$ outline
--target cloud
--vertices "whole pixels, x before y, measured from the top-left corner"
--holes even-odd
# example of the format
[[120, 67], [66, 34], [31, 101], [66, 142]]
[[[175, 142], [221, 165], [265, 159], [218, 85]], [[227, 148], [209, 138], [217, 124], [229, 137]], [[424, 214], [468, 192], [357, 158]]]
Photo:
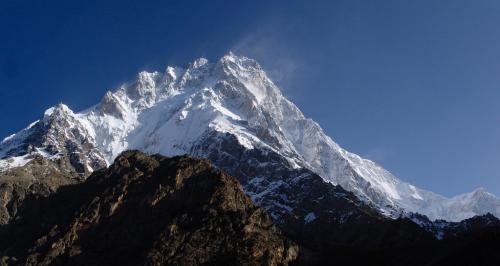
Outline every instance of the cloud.
[[371, 160], [377, 163], [381, 164], [386, 161], [390, 159], [394, 154], [394, 150], [387, 148], [380, 147], [376, 147], [371, 149], [366, 152], [364, 152], [363, 157], [367, 159]]
[[297, 73], [299, 66], [297, 54], [294, 52], [293, 47], [286, 42], [286, 36], [291, 26], [283, 26], [282, 22], [272, 21], [274, 22], [261, 23], [258, 28], [242, 37], [232, 46], [231, 51], [239, 55], [243, 55], [257, 60], [262, 65], [266, 72], [272, 80], [282, 86], [288, 85], [290, 81]]

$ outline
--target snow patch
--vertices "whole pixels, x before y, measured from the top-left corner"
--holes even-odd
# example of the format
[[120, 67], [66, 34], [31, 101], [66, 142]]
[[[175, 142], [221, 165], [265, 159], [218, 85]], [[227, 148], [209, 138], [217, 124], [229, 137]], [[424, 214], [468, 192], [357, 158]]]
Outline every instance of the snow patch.
[[311, 212], [307, 214], [304, 218], [304, 222], [307, 224], [315, 220], [316, 218], [316, 216], [314, 212]]
[[14, 168], [23, 166], [30, 162], [33, 158], [28, 153], [27, 155], [12, 157], [8, 157], [10, 158], [0, 160], [0, 172]]

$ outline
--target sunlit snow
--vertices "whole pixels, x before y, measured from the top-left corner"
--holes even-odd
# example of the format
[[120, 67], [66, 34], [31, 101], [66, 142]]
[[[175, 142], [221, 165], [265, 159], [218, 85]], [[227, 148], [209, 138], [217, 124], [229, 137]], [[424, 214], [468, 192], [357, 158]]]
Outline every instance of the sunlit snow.
[[[213, 63], [203, 58], [197, 60], [186, 68], [167, 67], [164, 73], [140, 71], [135, 81], [125, 84], [113, 92], [107, 92], [100, 103], [84, 111], [75, 113], [62, 103], [45, 111], [44, 117], [49, 117], [57, 110], [61, 115], [60, 119], [66, 119], [71, 128], [77, 128], [98, 151], [95, 157], [104, 158], [109, 165], [118, 154], [127, 149], [137, 149], [150, 153], [160, 153], [168, 156], [191, 153], [193, 146], [205, 135], [214, 132], [234, 135], [239, 143], [247, 149], [265, 147], [281, 155], [295, 168], [305, 167], [318, 174], [327, 182], [340, 185], [360, 198], [379, 208], [382, 213], [396, 217], [403, 211], [423, 213], [433, 219], [439, 218], [454, 221], [489, 212], [500, 217], [500, 200], [493, 195], [478, 191], [450, 198], [417, 188], [399, 179], [377, 164], [343, 149], [328, 136], [316, 122], [305, 117], [297, 107], [283, 96], [280, 90], [268, 77], [256, 61], [230, 53]], [[32, 157], [25, 155], [8, 157], [6, 151], [17, 149], [29, 135], [30, 127], [4, 139], [0, 146], [0, 170], [20, 166], [28, 162]], [[46, 157], [53, 156], [45, 153], [42, 146], [32, 152]], [[305, 216], [310, 221], [315, 217], [313, 212]], [[256, 201], [262, 195], [252, 195]], [[285, 211], [288, 206], [282, 206]]]

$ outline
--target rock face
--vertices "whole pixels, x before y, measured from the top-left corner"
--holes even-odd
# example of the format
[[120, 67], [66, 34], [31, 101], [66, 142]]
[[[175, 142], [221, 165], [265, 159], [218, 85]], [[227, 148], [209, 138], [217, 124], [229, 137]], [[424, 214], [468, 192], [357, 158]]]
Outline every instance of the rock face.
[[[388, 218], [343, 188], [326, 183], [317, 175], [307, 170], [280, 168], [279, 158], [269, 154], [263, 158], [274, 158], [278, 161], [268, 160], [282, 178], [270, 175], [257, 183], [243, 179], [251, 197], [265, 207], [269, 198], [273, 203], [284, 204], [284, 200], [294, 203], [294, 208], [286, 212], [287, 206], [268, 209], [281, 222], [275, 226], [265, 210], [253, 204], [236, 179], [213, 167], [209, 161], [185, 156], [169, 158], [158, 155], [149, 156], [137, 151], [128, 151], [121, 154], [109, 168], [96, 171], [82, 183], [69, 179], [67, 184], [55, 182], [58, 191], [49, 186], [27, 193], [12, 213], [11, 222], [0, 227], [0, 265], [267, 265], [406, 265], [461, 265], [465, 262], [471, 265], [496, 265], [499, 261], [496, 253], [500, 243], [500, 221], [491, 215], [479, 216], [458, 223], [432, 222], [420, 215], [397, 219]], [[251, 173], [251, 166], [261, 165], [257, 161], [250, 164], [239, 164]], [[50, 186], [49, 180], [63, 180], [67, 177], [54, 176], [44, 182]], [[32, 162], [20, 169], [33, 169]], [[39, 167], [51, 169], [41, 160]], [[257, 154], [251, 154], [251, 158], [262, 158]], [[279, 180], [288, 181], [282, 185]]]
[[437, 239], [452, 239], [464, 236], [469, 234], [472, 232], [477, 232], [489, 227], [500, 227], [500, 220], [491, 214], [487, 213], [489, 214], [479, 216], [475, 216], [471, 218], [458, 222], [450, 222], [442, 220], [431, 221], [425, 216], [418, 214], [409, 214], [408, 217], [410, 219], [417, 224], [418, 224], [427, 231], [435, 235]]
[[6, 139], [0, 143], [0, 158], [6, 158], [0, 161], [0, 225], [8, 223], [15, 215], [18, 207], [26, 196], [33, 194], [42, 195], [47, 195], [55, 191], [59, 186], [82, 182], [93, 171], [107, 166], [106, 162], [96, 149], [92, 143], [93, 138], [81, 123], [73, 112], [63, 105], [59, 105], [46, 111], [42, 119], [33, 123], [28, 127], [15, 135]]
[[62, 187], [56, 192], [47, 197], [33, 195], [27, 198], [12, 223], [0, 227], [0, 253], [5, 264], [36, 265], [145, 265], [198, 265], [202, 264], [221, 265], [285, 265], [297, 257], [298, 247], [282, 236], [263, 209], [256, 207], [244, 193], [234, 178], [212, 167], [208, 161], [185, 157], [166, 158], [158, 155], [150, 156], [134, 151], [121, 154], [108, 169], [96, 171], [84, 183]]
[[25, 165], [21, 167], [17, 167], [0, 173], [0, 225], [9, 223], [16, 215], [18, 210], [24, 199], [32, 195], [47, 196], [57, 190], [60, 186], [79, 183], [83, 181], [83, 177], [74, 171], [67, 161], [63, 159], [57, 160], [49, 160], [41, 156], [35, 156], [35, 158]]
[[106, 161], [99, 152], [96, 147], [94, 138], [86, 127], [83, 121], [65, 105], [60, 104], [45, 111], [43, 118], [34, 122], [26, 128], [12, 136], [5, 138], [0, 144], [0, 170], [4, 170], [23, 165], [39, 156], [56, 162], [60, 165], [64, 164], [63, 170], [67, 172], [74, 172], [84, 177], [89, 175], [93, 170], [102, 168], [107, 166]]
[[308, 256], [306, 264], [319, 262], [323, 259], [331, 258], [334, 253], [337, 259], [344, 256], [338, 246], [370, 249], [403, 246], [419, 241], [425, 242], [435, 240], [434, 236], [408, 219], [398, 219], [394, 220], [383, 215], [375, 207], [357, 198], [355, 194], [344, 189], [340, 186], [325, 182], [320, 176], [304, 168], [294, 169], [283, 157], [269, 149], [257, 148], [249, 150], [240, 144], [235, 137], [230, 134], [224, 135], [207, 135], [194, 147], [191, 153], [202, 154], [218, 167], [237, 177], [246, 192], [256, 204], [265, 208], [271, 215], [276, 224], [282, 229], [285, 234], [298, 243], [307, 254], [301, 254]]
[[[301, 246], [298, 258], [294, 263], [305, 264], [421, 265], [430, 263], [456, 251], [473, 236], [497, 225], [489, 215], [458, 223], [431, 220], [408, 211], [417, 211], [434, 218], [459, 220], [489, 211], [498, 216], [500, 212], [500, 199], [482, 189], [450, 199], [415, 187], [398, 179], [375, 163], [344, 150], [325, 134], [317, 123], [305, 117], [295, 105], [286, 99], [254, 60], [229, 54], [214, 63], [200, 58], [186, 68], [168, 67], [164, 73], [141, 72], [134, 81], [106, 94], [99, 104], [77, 114], [61, 104], [47, 110], [42, 118], [18, 133], [4, 139], [0, 144], [0, 226], [0, 251], [8, 264], [160, 264], [285, 264], [297, 255], [296, 247], [281, 236], [262, 209], [255, 207], [242, 193], [237, 182], [225, 174], [211, 168], [208, 162], [186, 157], [165, 158], [160, 156], [147, 156], [139, 152], [127, 152], [119, 156], [124, 150], [133, 149], [170, 156], [186, 154], [206, 159], [238, 180], [245, 193], [256, 205], [265, 209], [283, 234]], [[108, 170], [102, 170], [115, 160]]]
[[[293, 169], [303, 168], [318, 175], [327, 183], [341, 186], [381, 212], [394, 218], [399, 216], [401, 212], [416, 212], [426, 215], [431, 219], [444, 219], [450, 221], [458, 221], [489, 212], [500, 217], [500, 199], [484, 191], [470, 193], [449, 198], [418, 188], [399, 179], [377, 164], [345, 150], [332, 140], [317, 123], [305, 116], [280, 90], [267, 76], [262, 67], [254, 60], [229, 53], [213, 63], [201, 58], [185, 67], [169, 67], [163, 72], [140, 72], [135, 80], [107, 93], [98, 104], [86, 110], [75, 113], [65, 105], [61, 104], [47, 110], [42, 118], [20, 132], [9, 137], [0, 143], [0, 171], [25, 164], [37, 154], [52, 160], [63, 156], [73, 170], [83, 176], [110, 163], [124, 150], [135, 149], [154, 154], [158, 153], [168, 156], [187, 154], [207, 158], [220, 147], [211, 144], [220, 137], [224, 138], [229, 134], [251, 154], [255, 149], [263, 153], [270, 152], [280, 157], [286, 167]], [[286, 206], [294, 208], [293, 203], [273, 202], [262, 195], [261, 200], [276, 210]], [[245, 178], [258, 183], [264, 172], [247, 173], [243, 176], [234, 175], [241, 180]], [[226, 171], [225, 165], [239, 165], [239, 160], [219, 165]], [[202, 152], [195, 147], [211, 147]], [[238, 154], [229, 154], [228, 159]], [[290, 180], [281, 180], [284, 184]], [[270, 167], [266, 172], [274, 170]]]

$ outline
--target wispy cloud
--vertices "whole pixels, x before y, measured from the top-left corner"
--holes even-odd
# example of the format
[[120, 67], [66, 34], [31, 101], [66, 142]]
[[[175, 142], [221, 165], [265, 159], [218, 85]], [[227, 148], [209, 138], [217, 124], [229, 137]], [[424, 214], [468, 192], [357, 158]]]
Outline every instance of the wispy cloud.
[[245, 35], [234, 44], [231, 49], [234, 53], [247, 56], [255, 59], [260, 62], [272, 80], [282, 86], [287, 87], [290, 81], [297, 73], [300, 64], [298, 54], [294, 52], [293, 48], [290, 44], [286, 42], [286, 35], [293, 29], [293, 25], [287, 24], [280, 21], [274, 20], [261, 23], [254, 30]]
[[390, 149], [391, 148], [379, 147], [374, 147], [376, 148], [372, 148], [367, 151], [363, 153], [363, 157], [364, 157], [377, 163], [382, 164], [394, 156], [394, 150]]

